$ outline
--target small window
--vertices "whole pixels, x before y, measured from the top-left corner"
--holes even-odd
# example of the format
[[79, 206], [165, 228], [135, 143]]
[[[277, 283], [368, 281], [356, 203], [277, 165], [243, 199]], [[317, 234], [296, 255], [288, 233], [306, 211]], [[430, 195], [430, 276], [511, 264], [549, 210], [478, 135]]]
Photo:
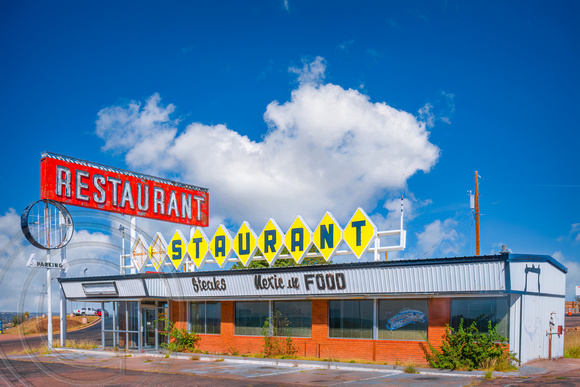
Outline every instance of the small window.
[[373, 300], [331, 300], [329, 303], [329, 337], [340, 338], [373, 338]]
[[201, 334], [220, 334], [221, 316], [221, 307], [220, 302], [214, 302], [209, 301], [205, 302], [192, 302], [191, 305], [190, 314], [191, 330], [196, 333]]
[[457, 330], [462, 318], [464, 328], [469, 327], [475, 320], [478, 331], [484, 333], [488, 331], [488, 322], [491, 321], [493, 326], [497, 326], [497, 332], [501, 335], [507, 338], [508, 332], [508, 301], [506, 297], [492, 297], [488, 298], [473, 298], [451, 299], [451, 322], [450, 326]]
[[379, 328], [379, 339], [390, 340], [427, 340], [428, 316], [428, 300], [406, 300], [379, 300], [378, 320]]
[[260, 336], [265, 322], [269, 316], [269, 304], [266, 300], [265, 302], [235, 302], [235, 335]]
[[288, 325], [289, 331], [283, 329], [280, 334], [285, 335], [289, 333], [291, 337], [311, 337], [312, 325], [312, 305], [311, 301], [276, 301], [274, 304], [274, 313], [282, 318]]

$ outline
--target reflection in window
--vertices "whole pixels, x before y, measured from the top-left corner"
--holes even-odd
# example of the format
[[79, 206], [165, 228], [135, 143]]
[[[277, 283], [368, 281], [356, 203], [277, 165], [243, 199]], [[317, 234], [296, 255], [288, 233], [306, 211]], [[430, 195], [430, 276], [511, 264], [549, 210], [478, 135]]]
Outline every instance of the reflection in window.
[[262, 334], [262, 330], [264, 323], [269, 316], [269, 305], [267, 301], [265, 302], [235, 302], [235, 335], [246, 335], [259, 336]]
[[463, 324], [464, 328], [469, 327], [475, 320], [477, 329], [481, 332], [488, 332], [488, 322], [491, 321], [493, 326], [497, 326], [497, 332], [501, 335], [507, 338], [508, 332], [508, 301], [506, 297], [495, 297], [491, 298], [475, 298], [451, 299], [451, 328], [458, 329], [461, 319], [465, 320]]
[[329, 303], [329, 336], [337, 338], [372, 338], [373, 324], [373, 300], [331, 300]]
[[[281, 323], [283, 324], [287, 322], [290, 329], [289, 336], [296, 337], [311, 337], [312, 323], [312, 301], [276, 301], [274, 304], [274, 313], [282, 319]], [[284, 335], [288, 334], [287, 330], [283, 329], [279, 330], [279, 334]]]
[[191, 302], [190, 319], [192, 330], [193, 332], [201, 334], [220, 334], [221, 312], [220, 302]]
[[428, 315], [428, 300], [379, 300], [378, 320], [379, 328], [379, 339], [392, 340], [427, 340]]

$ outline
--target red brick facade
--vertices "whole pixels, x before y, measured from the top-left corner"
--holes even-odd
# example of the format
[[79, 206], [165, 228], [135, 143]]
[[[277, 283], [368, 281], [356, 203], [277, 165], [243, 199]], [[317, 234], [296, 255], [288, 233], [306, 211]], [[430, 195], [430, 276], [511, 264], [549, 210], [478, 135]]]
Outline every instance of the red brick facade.
[[[393, 362], [399, 361], [403, 362], [412, 361], [421, 363], [425, 362], [425, 356], [420, 344], [426, 345], [425, 341], [404, 341], [361, 339], [347, 339], [329, 338], [328, 319], [328, 300], [312, 300], [312, 338], [292, 338], [298, 351], [295, 355], [327, 359], [339, 359], [343, 360], [356, 359]], [[199, 348], [213, 353], [227, 353], [238, 352], [242, 354], [261, 353], [264, 339], [260, 336], [234, 336], [234, 301], [221, 301], [221, 335], [201, 335], [202, 339], [199, 343]], [[441, 342], [446, 326], [450, 321], [450, 298], [434, 298], [429, 300], [428, 339], [434, 345], [438, 346]], [[173, 301], [170, 305], [170, 320], [175, 321], [178, 328], [187, 328], [186, 315], [187, 302]]]

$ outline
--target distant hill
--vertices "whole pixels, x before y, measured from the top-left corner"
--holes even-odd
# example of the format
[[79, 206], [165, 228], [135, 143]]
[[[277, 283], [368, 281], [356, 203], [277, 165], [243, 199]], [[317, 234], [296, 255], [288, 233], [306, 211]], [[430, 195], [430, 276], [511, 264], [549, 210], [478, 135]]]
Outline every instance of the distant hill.
[[[23, 315], [23, 313], [11, 312], [0, 312], [0, 317], [3, 321], [3, 325], [5, 326], [10, 323], [12, 322], [14, 316], [19, 315]], [[29, 314], [29, 318], [30, 318], [43, 315], [41, 314], [43, 313], [34, 313], [30, 312]]]

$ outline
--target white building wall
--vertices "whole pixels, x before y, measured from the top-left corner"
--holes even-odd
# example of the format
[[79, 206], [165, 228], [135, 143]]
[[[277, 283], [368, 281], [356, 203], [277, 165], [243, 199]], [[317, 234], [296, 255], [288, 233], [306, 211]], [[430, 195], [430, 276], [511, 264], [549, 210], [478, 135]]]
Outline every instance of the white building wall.
[[[548, 262], [509, 262], [510, 278], [510, 291], [522, 291], [545, 294], [565, 296], [565, 285], [566, 274], [561, 270]], [[539, 269], [539, 273], [535, 272]]]
[[[511, 295], [510, 322], [510, 350], [516, 353], [523, 363], [540, 358], [545, 359], [549, 358], [549, 337], [548, 333], [550, 328], [549, 322], [551, 313], [555, 311], [554, 318], [555, 324], [552, 329], [552, 332], [557, 332], [558, 325], [564, 325], [564, 307], [565, 299], [561, 298], [524, 294], [524, 295]], [[562, 357], [564, 352], [564, 334], [560, 335], [554, 334], [552, 337], [552, 358]], [[520, 334], [520, 315], [522, 320], [521, 329]], [[521, 358], [520, 355], [520, 336], [521, 338]], [[523, 308], [520, 312], [520, 304]]]

